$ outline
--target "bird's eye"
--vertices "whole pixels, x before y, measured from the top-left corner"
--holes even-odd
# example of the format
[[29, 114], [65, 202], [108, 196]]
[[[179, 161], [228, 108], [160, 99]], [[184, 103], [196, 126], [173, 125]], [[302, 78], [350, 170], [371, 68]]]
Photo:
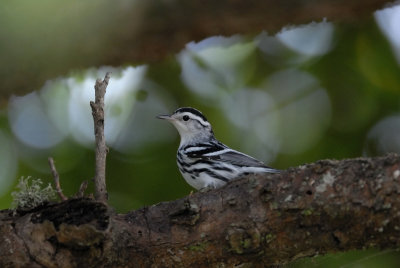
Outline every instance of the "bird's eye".
[[188, 121], [189, 120], [189, 116], [188, 115], [184, 115], [183, 118], [184, 121]]

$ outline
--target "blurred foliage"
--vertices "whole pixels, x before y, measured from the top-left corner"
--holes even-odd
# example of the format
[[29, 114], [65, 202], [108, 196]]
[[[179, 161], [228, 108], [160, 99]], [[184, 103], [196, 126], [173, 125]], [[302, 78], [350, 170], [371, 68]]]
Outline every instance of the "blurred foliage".
[[[190, 44], [179, 55], [145, 67], [103, 67], [99, 70], [72, 70], [69, 76], [62, 78], [50, 77], [42, 89], [22, 97], [13, 97], [0, 113], [0, 166], [0, 209], [8, 208], [12, 200], [11, 194], [21, 176], [41, 177], [46, 185], [53, 180], [46, 160], [50, 155], [54, 158], [64, 193], [68, 196], [75, 194], [82, 180], [91, 180], [87, 192], [93, 191], [94, 160], [92, 126], [89, 100], [93, 98], [94, 79], [104, 76], [105, 71], [113, 70], [113, 74], [106, 96], [106, 138], [111, 149], [107, 159], [107, 185], [111, 204], [119, 213], [186, 196], [192, 190], [182, 179], [176, 166], [175, 158], [179, 137], [171, 125], [155, 119], [156, 114], [173, 112], [178, 107], [191, 106], [201, 110], [212, 124], [217, 138], [230, 146], [267, 162], [270, 166], [282, 169], [326, 158], [342, 158], [377, 155], [392, 151], [400, 152], [400, 142], [397, 137], [400, 126], [400, 68], [395, 55], [397, 47], [384, 36], [375, 21], [371, 19], [362, 23], [350, 25], [321, 22], [299, 29], [293, 28], [272, 37], [263, 32], [257, 36], [234, 36], [229, 38], [217, 37]], [[20, 61], [10, 62], [14, 75], [21, 75], [21, 79], [29, 79], [23, 72], [19, 74], [16, 66], [23, 66], [33, 55], [23, 55], [24, 48], [16, 44], [25, 44], [36, 38], [43, 39], [43, 47], [52, 31], [56, 31], [58, 23], [55, 15], [55, 23], [40, 34], [31, 33], [27, 35], [19, 32], [25, 24], [22, 20], [15, 24], [15, 34], [9, 29], [0, 31], [7, 42], [1, 42], [1, 55], [21, 55]], [[378, 267], [367, 263], [380, 254], [375, 251], [349, 253], [339, 260], [338, 254], [294, 263], [292, 267], [314, 266], [335, 267], [339, 266], [360, 267]], [[389, 268], [400, 262], [397, 252], [383, 252]], [[59, 49], [68, 49], [76, 40], [60, 40], [60, 48], [51, 48], [56, 57]], [[58, 65], [54, 57], [50, 62], [37, 62], [39, 70], [43, 64]], [[9, 14], [0, 18], [2, 25], [13, 19]], [[80, 26], [71, 18], [71, 31]], [[42, 14], [35, 12], [38, 22]], [[101, 44], [95, 39], [92, 44]]]
[[[1, 38], [0, 47], [0, 60], [7, 63], [0, 66], [0, 76], [3, 82], [0, 96], [13, 94], [24, 94], [30, 91], [37, 89], [38, 81], [44, 81], [65, 72], [65, 70], [79, 67], [85, 68], [95, 65], [105, 64], [98, 59], [110, 61], [116, 56], [112, 48], [116, 45], [115, 41], [123, 37], [127, 38], [128, 34], [134, 32], [132, 25], [138, 25], [141, 18], [141, 7], [138, 1], [120, 0], [110, 5], [107, 0], [67, 1], [42, 0], [40, 3], [31, 1], [16, 1], [4, 0], [0, 9], [0, 34]], [[98, 55], [110, 55], [103, 58]], [[121, 25], [128, 25], [131, 27], [121, 27]]]
[[[155, 136], [154, 142], [136, 140], [143, 144], [129, 145], [126, 150], [114, 150], [112, 145], [108, 159], [108, 183], [112, 204], [122, 211], [184, 196], [191, 190], [181, 178], [175, 163], [175, 153], [179, 138], [172, 127], [153, 118], [158, 113], [168, 113], [181, 106], [193, 106], [203, 111], [211, 123], [218, 138], [230, 146], [267, 160], [269, 165], [283, 169], [319, 159], [355, 157], [365, 154], [368, 132], [378, 121], [399, 111], [399, 65], [387, 40], [372, 18], [363, 24], [351, 25], [334, 25], [333, 39], [326, 53], [315, 56], [303, 55], [289, 48], [274, 36], [221, 38], [208, 44], [200, 44], [201, 49], [188, 47], [189, 57], [193, 57], [197, 72], [204, 72], [203, 78], [195, 85], [183, 80], [182, 55], [149, 66], [133, 85], [128, 83], [127, 95], [121, 97], [110, 106], [111, 116], [118, 118], [126, 109], [128, 113], [125, 124], [137, 127], [115, 135], [124, 141], [122, 146], [137, 138], [137, 132], [143, 132], [143, 136]], [[55, 133], [63, 132], [60, 139], [45, 148], [35, 148], [15, 136], [15, 130], [8, 120], [17, 121], [9, 108], [0, 114], [1, 134], [9, 145], [8, 156], [14, 155], [18, 161], [18, 169], [14, 178], [24, 175], [51, 179], [46, 159], [50, 155], [54, 157], [62, 179], [62, 186], [67, 194], [73, 194], [82, 180], [93, 177], [93, 154], [91, 142], [79, 140], [75, 125], [66, 122], [71, 115], [71, 88], [85, 85], [90, 93], [95, 78], [104, 75], [104, 71], [110, 69], [114, 72], [106, 98], [112, 94], [114, 83], [124, 75], [124, 69], [104, 67], [98, 71], [91, 70], [73, 71], [70, 78], [53, 80], [47, 83], [35, 98], [30, 99], [27, 103], [37, 102], [42, 110], [39, 114], [50, 117], [48, 124], [55, 125]], [[310, 146], [297, 152], [286, 153], [279, 150], [286, 144], [276, 146], [268, 140], [265, 147], [273, 152], [265, 155], [253, 148], [259, 147], [260, 137], [254, 135], [253, 125], [246, 125], [255, 118], [251, 110], [254, 102], [264, 97], [257, 92], [265, 92], [280, 100], [265, 111], [261, 109], [261, 120], [268, 111], [286, 107], [315, 92], [316, 88], [322, 88], [329, 98], [327, 115], [314, 125], [312, 120], [305, 127], [304, 122], [312, 115], [320, 113], [318, 109], [310, 110], [313, 106], [318, 107], [318, 103], [296, 105], [282, 121], [282, 112], [268, 124], [264, 135], [276, 128], [285, 128], [298, 123], [295, 135], [288, 138], [287, 142], [297, 144], [300, 132], [311, 136]], [[292, 85], [288, 83], [292, 74], [297, 84], [306, 83], [306, 89], [287, 96], [282, 94]], [[242, 104], [232, 101], [226, 104], [225, 100], [242, 91], [250, 103], [245, 103], [247, 111], [240, 110]], [[0, 196], [0, 204], [2, 208], [8, 207], [11, 201], [10, 194], [12, 188], [9, 184]], [[260, 45], [262, 38], [266, 38], [269, 51], [265, 53]], [[79, 110], [78, 119], [92, 116]], [[30, 129], [24, 129], [26, 136], [34, 138]], [[155, 95], [163, 104], [151, 103]], [[143, 117], [147, 118], [141, 126], [135, 122]], [[15, 100], [10, 102], [16, 110], [20, 109]], [[301, 121], [297, 120], [303, 113], [308, 113]], [[207, 86], [216, 86], [214, 91], [207, 90]], [[249, 118], [238, 118], [249, 112]], [[316, 134], [312, 132], [318, 127], [322, 129]], [[150, 130], [155, 125], [160, 132]], [[88, 93], [80, 93], [84, 99]], [[283, 136], [289, 133], [276, 132]], [[84, 82], [89, 77], [93, 80]]]

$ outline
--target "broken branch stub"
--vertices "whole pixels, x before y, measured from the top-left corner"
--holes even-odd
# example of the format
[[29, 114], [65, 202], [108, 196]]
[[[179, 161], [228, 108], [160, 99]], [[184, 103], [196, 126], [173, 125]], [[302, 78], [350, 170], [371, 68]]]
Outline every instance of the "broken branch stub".
[[96, 200], [103, 202], [107, 202], [108, 196], [106, 188], [106, 179], [105, 175], [106, 167], [106, 157], [108, 150], [105, 142], [104, 129], [104, 99], [107, 87], [109, 82], [110, 76], [110, 72], [107, 72], [104, 79], [105, 80], [97, 79], [94, 87], [95, 89], [95, 102], [91, 101], [90, 105], [92, 109], [92, 113], [94, 122], [94, 129], [96, 149], [95, 154], [95, 175], [94, 179], [95, 191], [95, 196]]

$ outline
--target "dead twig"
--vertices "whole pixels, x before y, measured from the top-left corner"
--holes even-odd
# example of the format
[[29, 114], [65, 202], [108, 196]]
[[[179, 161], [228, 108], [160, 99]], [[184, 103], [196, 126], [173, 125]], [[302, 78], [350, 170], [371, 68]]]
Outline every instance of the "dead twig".
[[54, 161], [52, 157], [49, 157], [48, 160], [51, 170], [54, 180], [55, 187], [58, 194], [60, 198], [60, 199], [64, 201], [68, 199], [63, 193], [61, 188], [59, 179], [59, 175], [55, 167]]
[[104, 80], [98, 79], [96, 80], [95, 89], [95, 102], [91, 101], [90, 105], [92, 109], [92, 113], [94, 122], [94, 130], [96, 147], [95, 158], [96, 165], [95, 170], [94, 184], [95, 186], [95, 196], [96, 200], [103, 202], [107, 202], [108, 196], [106, 188], [105, 172], [106, 170], [106, 157], [108, 150], [105, 142], [104, 131], [104, 98], [109, 81], [110, 77], [110, 72], [107, 72], [105, 76]]
[[75, 196], [78, 198], [80, 198], [84, 197], [84, 193], [86, 190], [88, 185], [88, 181], [86, 180], [82, 182], [78, 191]]

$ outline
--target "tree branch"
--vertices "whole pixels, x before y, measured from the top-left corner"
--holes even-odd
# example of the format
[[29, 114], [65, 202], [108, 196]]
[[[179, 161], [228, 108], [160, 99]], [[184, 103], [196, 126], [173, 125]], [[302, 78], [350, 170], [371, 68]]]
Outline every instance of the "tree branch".
[[209, 267], [223, 264], [227, 267], [244, 264], [260, 267], [284, 264], [301, 257], [367, 247], [396, 248], [400, 245], [400, 156], [391, 154], [384, 157], [372, 158], [360, 158], [340, 161], [326, 160], [290, 169], [280, 174], [249, 176], [235, 181], [222, 188], [205, 193], [197, 193], [175, 201], [161, 203], [124, 214], [114, 214], [104, 203], [83, 199], [71, 199], [62, 203], [46, 205], [19, 215], [7, 210], [0, 212], [0, 236], [5, 242], [0, 244], [0, 266], [20, 265], [33, 267], [40, 265], [47, 267], [85, 266], [108, 267], [112, 266], [143, 267]]
[[86, 191], [88, 184], [88, 180], [87, 182], [86, 180], [82, 182], [78, 191], [75, 196], [75, 197], [80, 198], [84, 197], [84, 192]]
[[59, 179], [59, 175], [56, 169], [53, 158], [51, 157], [49, 157], [48, 160], [53, 177], [56, 191], [60, 198], [60, 199], [64, 201], [68, 199], [63, 193], [60, 184]]
[[107, 87], [109, 82], [110, 76], [110, 72], [107, 72], [103, 81], [99, 79], [96, 80], [95, 89], [95, 102], [91, 101], [90, 105], [92, 109], [92, 113], [94, 122], [94, 130], [96, 147], [95, 158], [96, 165], [95, 170], [94, 185], [95, 183], [95, 196], [96, 200], [103, 202], [107, 202], [108, 196], [106, 186], [106, 157], [108, 150], [105, 142], [104, 129], [104, 99]]
[[[184, 48], [186, 43], [193, 41], [198, 41], [211, 36], [229, 36], [235, 34], [257, 34], [263, 31], [274, 34], [287, 25], [298, 25], [325, 19], [336, 22], [360, 22], [371, 15], [374, 11], [394, 2], [389, 0], [370, 0], [356, 1], [334, 0], [305, 1], [301, 0], [283, 1], [266, 0], [262, 1], [253, 0], [243, 1], [219, 0], [166, 1], [148, 0], [146, 1], [132, 1], [130, 5], [122, 1], [115, 1], [111, 7], [104, 1], [105, 8], [110, 11], [107, 15], [107, 27], [104, 27], [104, 20], [92, 17], [89, 28], [78, 25], [71, 31], [65, 31], [54, 32], [54, 38], [45, 41], [47, 45], [43, 45], [43, 39], [34, 39], [32, 48], [27, 47], [25, 52], [33, 64], [26, 64], [19, 58], [19, 49], [10, 55], [11, 50], [4, 50], [10, 60], [6, 67], [0, 73], [2, 84], [1, 96], [5, 98], [12, 94], [28, 93], [33, 88], [40, 88], [48, 79], [64, 75], [71, 69], [81, 69], [105, 65], [120, 66], [129, 63], [146, 63], [163, 60], [168, 56], [177, 53]], [[61, 37], [67, 40], [75, 40], [78, 35], [80, 39], [79, 50], [73, 44], [60, 47], [57, 45]], [[97, 16], [97, 12], [88, 15], [87, 6], [82, 5], [82, 8], [74, 10], [74, 15], [79, 17]], [[43, 25], [52, 23], [53, 19], [50, 15], [49, 19], [43, 18], [43, 23], [32, 28], [32, 32], [43, 33]], [[57, 67], [44, 63], [38, 67], [42, 57], [53, 58], [59, 58]], [[21, 63], [25, 67], [22, 74], [25, 79], [21, 79], [18, 75], [8, 75], [12, 73], [21, 73]], [[11, 38], [2, 41], [11, 46], [16, 41]], [[68, 15], [62, 23], [68, 27], [74, 27], [68, 24]], [[96, 35], [85, 34], [88, 30], [96, 33]], [[57, 46], [57, 50], [48, 49]]]

